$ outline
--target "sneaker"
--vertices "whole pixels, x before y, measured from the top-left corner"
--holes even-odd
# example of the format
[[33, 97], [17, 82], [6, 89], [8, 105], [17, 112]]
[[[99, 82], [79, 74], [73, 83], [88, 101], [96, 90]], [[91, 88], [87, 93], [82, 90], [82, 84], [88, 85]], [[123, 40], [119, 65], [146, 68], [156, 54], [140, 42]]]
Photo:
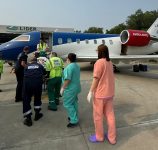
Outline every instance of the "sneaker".
[[55, 100], [56, 105], [59, 105], [59, 99], [57, 97]]
[[23, 124], [29, 127], [32, 126], [32, 120], [27, 118], [26, 118], [23, 123], [25, 123]]
[[95, 135], [90, 135], [89, 137], [89, 141], [93, 143], [103, 142], [104, 141], [99, 141], [96, 139], [96, 135], [94, 134]]
[[110, 143], [108, 144], [115, 145], [116, 143], [116, 141], [112, 143], [112, 141], [111, 143], [108, 137], [107, 133], [105, 133], [105, 139]]
[[44, 116], [43, 115], [42, 113], [36, 113], [35, 116], [34, 120], [37, 121]]
[[77, 126], [79, 124], [77, 123], [70, 123], [66, 126], [69, 128], [72, 128]]
[[49, 106], [48, 105], [48, 110], [55, 111], [57, 111], [57, 108], [52, 108]]

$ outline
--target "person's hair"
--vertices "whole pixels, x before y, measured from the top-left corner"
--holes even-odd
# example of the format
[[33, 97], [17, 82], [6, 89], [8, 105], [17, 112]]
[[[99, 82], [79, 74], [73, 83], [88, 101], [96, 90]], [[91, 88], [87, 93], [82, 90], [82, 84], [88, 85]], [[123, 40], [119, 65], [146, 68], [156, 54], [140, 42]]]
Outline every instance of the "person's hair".
[[105, 58], [106, 58], [107, 61], [110, 61], [109, 55], [109, 51], [107, 46], [103, 44], [102, 44], [98, 46], [98, 51], [97, 49], [98, 53], [98, 59]]
[[29, 46], [25, 46], [23, 49], [23, 51], [29, 51], [30, 47], [29, 49]]
[[76, 54], [72, 53], [69, 53], [68, 56], [68, 60], [69, 58], [70, 62], [76, 62]]

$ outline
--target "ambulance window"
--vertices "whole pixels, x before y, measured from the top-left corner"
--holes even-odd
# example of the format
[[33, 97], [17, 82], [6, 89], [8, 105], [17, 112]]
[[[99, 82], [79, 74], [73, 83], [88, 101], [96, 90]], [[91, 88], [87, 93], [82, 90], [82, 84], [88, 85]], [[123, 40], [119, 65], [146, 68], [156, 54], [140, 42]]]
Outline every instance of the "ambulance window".
[[76, 39], [77, 44], [81, 43], [80, 42], [80, 39]]
[[113, 42], [112, 39], [111, 41], [110, 39], [109, 42], [112, 46]]
[[102, 40], [102, 44], [106, 45], [105, 44], [105, 40]]
[[88, 38], [87, 40], [86, 38], [85, 43], [88, 44], [89, 42]]
[[62, 42], [62, 38], [58, 38], [58, 44], [62, 44], [63, 40]]
[[70, 39], [69, 37], [67, 40], [67, 43], [71, 43], [72, 41], [71, 37]]
[[97, 44], [97, 40], [95, 38], [94, 43], [95, 44]]
[[30, 41], [30, 35], [23, 35], [19, 36], [12, 40], [13, 41]]

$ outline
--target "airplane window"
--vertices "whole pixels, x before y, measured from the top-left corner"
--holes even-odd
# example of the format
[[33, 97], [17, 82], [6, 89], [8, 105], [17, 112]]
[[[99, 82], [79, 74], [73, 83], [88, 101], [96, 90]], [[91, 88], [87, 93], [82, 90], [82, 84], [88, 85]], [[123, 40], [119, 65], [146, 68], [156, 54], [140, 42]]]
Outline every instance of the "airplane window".
[[15, 41], [30, 41], [30, 35], [22, 35], [20, 36], [19, 36], [12, 40]]
[[76, 41], [79, 45], [80, 42], [80, 39], [76, 39]]
[[97, 40], [95, 38], [94, 43], [95, 44], [97, 44]]
[[112, 39], [111, 41], [110, 39], [109, 42], [112, 46], [113, 42]]
[[102, 44], [106, 45], [105, 44], [105, 40], [102, 40]]
[[69, 37], [67, 40], [67, 43], [71, 43], [72, 41], [71, 37], [70, 39]]
[[89, 40], [87, 39], [85, 41], [87, 45], [89, 42]]
[[63, 40], [62, 42], [62, 38], [58, 38], [58, 44], [62, 44]]

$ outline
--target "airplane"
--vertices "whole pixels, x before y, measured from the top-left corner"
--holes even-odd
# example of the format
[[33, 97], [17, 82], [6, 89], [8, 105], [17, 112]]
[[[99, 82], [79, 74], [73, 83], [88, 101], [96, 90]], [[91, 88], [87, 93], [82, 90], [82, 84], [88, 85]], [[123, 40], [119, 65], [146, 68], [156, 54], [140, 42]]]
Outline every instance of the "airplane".
[[[114, 64], [118, 64], [120, 61], [128, 63], [134, 60], [143, 60], [158, 59], [158, 55], [149, 55], [153, 53], [158, 52], [158, 17], [155, 21], [147, 31], [137, 30], [123, 30], [120, 35], [118, 34], [107, 34], [77, 33], [55, 32], [51, 33], [51, 36], [49, 36], [49, 42], [53, 51], [57, 53], [61, 58], [66, 59], [68, 53], [76, 53], [78, 61], [87, 62], [94, 62], [98, 59], [97, 50], [98, 45], [102, 44], [106, 44], [109, 49], [109, 54], [111, 59]], [[7, 60], [12, 60], [16, 61], [18, 55], [22, 50], [24, 46], [30, 46], [30, 52], [36, 51], [37, 44], [39, 43], [41, 37], [41, 33], [37, 31], [30, 32], [25, 33], [17, 37], [10, 41], [0, 45], [0, 59]]]

